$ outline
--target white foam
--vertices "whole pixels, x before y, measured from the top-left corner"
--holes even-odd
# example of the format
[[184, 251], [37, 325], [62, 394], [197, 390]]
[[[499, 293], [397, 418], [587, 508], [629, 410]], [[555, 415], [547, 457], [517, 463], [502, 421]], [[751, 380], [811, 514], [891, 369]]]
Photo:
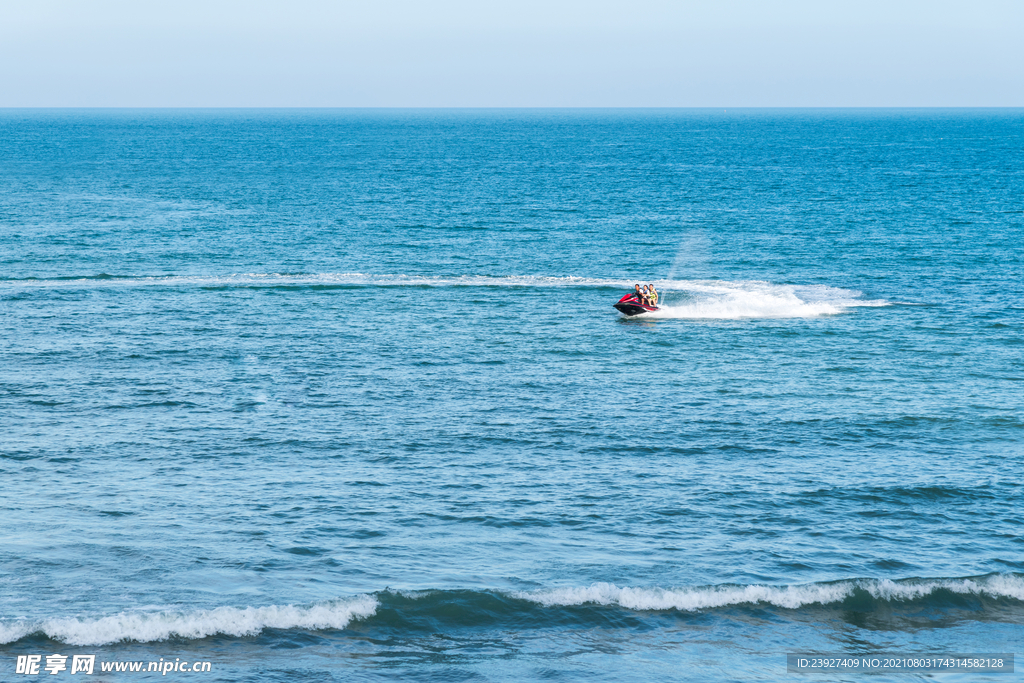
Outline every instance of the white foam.
[[811, 318], [840, 314], [853, 307], [889, 305], [886, 301], [863, 299], [861, 293], [853, 290], [820, 285], [816, 286], [784, 285], [758, 281], [667, 281], [658, 286], [663, 293], [683, 293], [683, 300], [677, 295], [663, 294], [660, 310], [644, 314], [640, 317], [651, 319], [768, 319]]
[[125, 612], [95, 619], [63, 617], [32, 621], [0, 622], [0, 644], [13, 642], [31, 633], [42, 632], [50, 638], [72, 645], [102, 645], [125, 641], [147, 642], [162, 641], [171, 638], [198, 639], [217, 634], [236, 636], [255, 636], [265, 628], [286, 629], [343, 629], [354, 619], [365, 618], [374, 615], [379, 604], [375, 597], [364, 595], [351, 598], [301, 606], [288, 605], [240, 608], [226, 607], [191, 611]]
[[1011, 575], [993, 575], [977, 579], [951, 579], [916, 582], [896, 582], [889, 580], [880, 580], [861, 587], [870, 593], [873, 597], [888, 600], [908, 600], [922, 598], [939, 589], [961, 594], [988, 595], [992, 597], [1007, 597], [1024, 601], [1024, 578]]
[[919, 599], [941, 589], [957, 593], [1005, 597], [1024, 601], [1024, 578], [1010, 575], [994, 575], [977, 579], [945, 579], [906, 581], [876, 580], [870, 579], [785, 586], [757, 585], [719, 586], [671, 589], [652, 587], [619, 587], [609, 583], [596, 583], [586, 587], [571, 587], [515, 592], [512, 596], [548, 606], [594, 604], [619, 606], [635, 610], [670, 610], [693, 611], [742, 604], [768, 604], [791, 609], [812, 604], [828, 604], [842, 601], [860, 589], [881, 600], [892, 601]]
[[0, 622], [0, 645], [17, 641], [38, 629], [33, 628], [29, 622], [23, 621], [15, 621], [7, 623]]

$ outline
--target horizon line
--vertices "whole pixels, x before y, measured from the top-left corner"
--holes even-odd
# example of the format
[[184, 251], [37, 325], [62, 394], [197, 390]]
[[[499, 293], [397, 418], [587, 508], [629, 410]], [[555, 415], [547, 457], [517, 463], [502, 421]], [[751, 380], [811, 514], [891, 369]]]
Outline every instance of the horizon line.
[[312, 106], [294, 105], [178, 105], [156, 106], [147, 105], [93, 106], [48, 106], [20, 105], [8, 106], [0, 105], [0, 111], [21, 110], [435, 110], [548, 110], [724, 110], [732, 109], [739, 110], [911, 110], [1024, 109], [1024, 105], [786, 105], [755, 105], [647, 106], [641, 105], [577, 106], [483, 105], [477, 106], [455, 105], [451, 106], [389, 105]]

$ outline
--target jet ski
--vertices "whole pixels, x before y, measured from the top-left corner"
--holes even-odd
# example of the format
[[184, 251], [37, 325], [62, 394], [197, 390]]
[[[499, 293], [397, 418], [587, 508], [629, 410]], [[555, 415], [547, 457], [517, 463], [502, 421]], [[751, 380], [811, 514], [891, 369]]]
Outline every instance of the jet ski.
[[651, 312], [661, 310], [656, 306], [651, 306], [644, 303], [637, 297], [635, 293], [628, 293], [617, 302], [613, 306], [622, 313], [627, 316], [635, 316], [647, 312]]

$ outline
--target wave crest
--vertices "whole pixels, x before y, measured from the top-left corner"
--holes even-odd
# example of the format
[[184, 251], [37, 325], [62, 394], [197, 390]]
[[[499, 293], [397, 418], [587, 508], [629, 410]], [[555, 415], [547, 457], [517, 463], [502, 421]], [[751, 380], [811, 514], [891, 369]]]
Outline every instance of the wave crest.
[[[793, 610], [812, 606], [887, 612], [901, 603], [910, 605], [916, 613], [924, 602], [940, 609], [959, 606], [951, 594], [999, 601], [995, 609], [1007, 608], [1005, 601], [1012, 601], [1015, 608], [1024, 602], [1024, 574], [992, 574], [980, 577], [919, 579], [856, 579], [795, 585], [724, 585], [675, 588], [618, 586], [608, 583], [519, 591], [427, 590], [413, 591], [386, 589], [382, 592], [301, 606], [229, 607], [190, 611], [131, 611], [93, 619], [61, 617], [32, 620], [0, 620], [0, 644], [9, 644], [36, 633], [74, 646], [95, 646], [134, 641], [144, 643], [178, 638], [192, 640], [218, 635], [252, 638], [266, 629], [343, 630], [354, 620], [366, 620], [367, 625], [435, 632], [440, 622], [456, 628], [470, 624], [519, 628], [543, 627], [558, 617], [558, 608], [593, 605], [643, 612], [669, 611], [698, 612], [711, 609], [773, 606]], [[973, 618], [982, 618], [987, 606], [971, 606]]]
[[867, 579], [785, 586], [757, 585], [729, 585], [675, 589], [619, 587], [609, 583], [596, 583], [586, 587], [572, 587], [516, 592], [512, 596], [547, 606], [567, 606], [588, 604], [615, 605], [637, 611], [675, 610], [693, 611], [745, 604], [767, 604], [789, 609], [796, 609], [805, 605], [839, 603], [854, 596], [857, 591], [864, 591], [873, 598], [886, 601], [907, 601], [925, 598], [939, 591], [1024, 601], [1024, 578], [1014, 575], [990, 575], [984, 577], [959, 579], [909, 580]]
[[352, 620], [374, 616], [379, 603], [375, 597], [365, 595], [352, 598], [302, 606], [289, 605], [240, 608], [228, 607], [182, 612], [169, 611], [153, 612], [125, 612], [97, 619], [55, 618], [33, 621], [0, 622], [0, 644], [10, 643], [35, 633], [41, 633], [52, 639], [71, 645], [92, 646], [128, 641], [145, 642], [163, 641], [172, 638], [199, 639], [218, 634], [241, 637], [258, 635], [263, 629], [344, 629]]

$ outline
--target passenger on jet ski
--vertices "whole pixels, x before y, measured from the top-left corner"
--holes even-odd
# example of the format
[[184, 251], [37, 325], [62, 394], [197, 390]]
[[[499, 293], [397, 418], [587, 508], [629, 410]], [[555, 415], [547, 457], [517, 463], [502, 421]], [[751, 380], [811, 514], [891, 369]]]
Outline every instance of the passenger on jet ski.
[[651, 306], [657, 307], [658, 303], [659, 296], [657, 292], [653, 283], [650, 283], [648, 287], [648, 296]]

